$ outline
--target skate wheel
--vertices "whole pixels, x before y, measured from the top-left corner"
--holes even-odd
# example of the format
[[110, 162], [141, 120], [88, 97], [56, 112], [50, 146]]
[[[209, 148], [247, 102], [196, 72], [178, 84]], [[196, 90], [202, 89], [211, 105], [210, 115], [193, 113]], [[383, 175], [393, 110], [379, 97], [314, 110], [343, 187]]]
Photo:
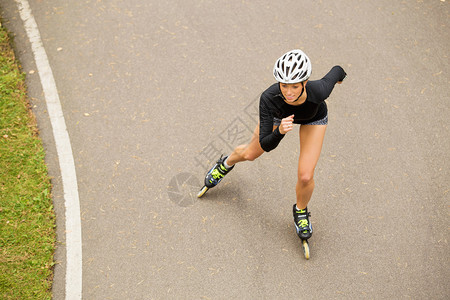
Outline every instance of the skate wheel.
[[203, 186], [203, 187], [199, 192], [197, 195], [198, 198], [202, 197], [206, 192], [208, 189], [208, 187], [207, 186]]
[[305, 258], [308, 260], [309, 260], [310, 256], [309, 244], [308, 244], [307, 240], [302, 240], [302, 246]]

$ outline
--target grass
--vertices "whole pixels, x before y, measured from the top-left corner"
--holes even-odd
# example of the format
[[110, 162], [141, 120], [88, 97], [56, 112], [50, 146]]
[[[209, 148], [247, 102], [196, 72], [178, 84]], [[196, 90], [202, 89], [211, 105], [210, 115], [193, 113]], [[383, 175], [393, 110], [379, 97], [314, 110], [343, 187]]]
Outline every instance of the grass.
[[51, 194], [51, 185], [44, 159], [45, 154], [29, 104], [24, 80], [25, 76], [21, 71], [10, 45], [10, 39], [6, 31], [0, 24], [0, 299], [51, 299], [51, 289], [53, 274], [53, 257], [55, 246], [55, 218], [52, 205]]

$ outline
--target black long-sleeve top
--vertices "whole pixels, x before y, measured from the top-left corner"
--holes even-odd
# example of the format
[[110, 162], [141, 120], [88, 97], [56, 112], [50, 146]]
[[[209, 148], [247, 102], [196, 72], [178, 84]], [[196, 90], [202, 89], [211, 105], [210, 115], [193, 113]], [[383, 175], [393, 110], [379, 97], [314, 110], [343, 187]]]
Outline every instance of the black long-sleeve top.
[[305, 86], [307, 97], [304, 103], [297, 105], [290, 105], [284, 101], [280, 88], [279, 83], [275, 83], [262, 93], [259, 106], [260, 128], [259, 140], [261, 146], [264, 151], [268, 152], [276, 148], [284, 136], [279, 130], [279, 126], [273, 131], [273, 126], [274, 118], [282, 119], [294, 114], [294, 124], [305, 124], [322, 119], [327, 115], [327, 107], [325, 101], [331, 93], [336, 83], [343, 80], [346, 74], [341, 66], [334, 66], [321, 80], [308, 81]]

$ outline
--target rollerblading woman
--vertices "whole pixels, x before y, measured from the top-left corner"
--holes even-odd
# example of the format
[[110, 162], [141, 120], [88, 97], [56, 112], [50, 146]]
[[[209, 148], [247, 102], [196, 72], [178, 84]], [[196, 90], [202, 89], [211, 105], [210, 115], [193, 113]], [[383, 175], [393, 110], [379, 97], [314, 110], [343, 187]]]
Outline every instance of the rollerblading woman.
[[335, 66], [322, 78], [318, 80], [309, 80], [312, 71], [310, 58], [301, 50], [296, 49], [286, 53], [277, 60], [273, 69], [273, 74], [277, 82], [263, 92], [260, 99], [259, 110], [259, 123], [256, 127], [252, 139], [248, 144], [237, 146], [229, 156], [220, 159], [208, 172], [205, 179], [205, 185], [198, 194], [198, 198], [202, 196], [208, 189], [217, 185], [236, 163], [247, 161], [252, 161], [264, 153], [271, 151], [277, 147], [286, 134], [293, 130], [295, 123], [299, 125], [299, 132], [300, 152], [298, 164], [298, 178], [296, 186], [296, 203], [294, 207], [294, 221], [298, 236], [302, 239], [303, 248], [305, 252], [305, 257], [309, 259], [309, 249], [307, 240], [311, 237], [312, 229], [307, 208], [315, 187], [314, 178], [314, 173], [320, 154], [328, 122], [328, 111], [325, 101], [331, 93], [336, 83], [341, 83], [347, 75], [341, 66]]

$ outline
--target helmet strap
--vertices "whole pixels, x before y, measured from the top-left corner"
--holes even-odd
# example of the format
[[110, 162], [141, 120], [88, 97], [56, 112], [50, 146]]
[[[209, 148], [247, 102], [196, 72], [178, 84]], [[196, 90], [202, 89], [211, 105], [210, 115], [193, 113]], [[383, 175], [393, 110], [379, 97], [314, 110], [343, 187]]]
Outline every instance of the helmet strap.
[[299, 96], [296, 101], [302, 96], [305, 90], [305, 87], [304, 82], [301, 82], [302, 86], [302, 91], [300, 95]]

